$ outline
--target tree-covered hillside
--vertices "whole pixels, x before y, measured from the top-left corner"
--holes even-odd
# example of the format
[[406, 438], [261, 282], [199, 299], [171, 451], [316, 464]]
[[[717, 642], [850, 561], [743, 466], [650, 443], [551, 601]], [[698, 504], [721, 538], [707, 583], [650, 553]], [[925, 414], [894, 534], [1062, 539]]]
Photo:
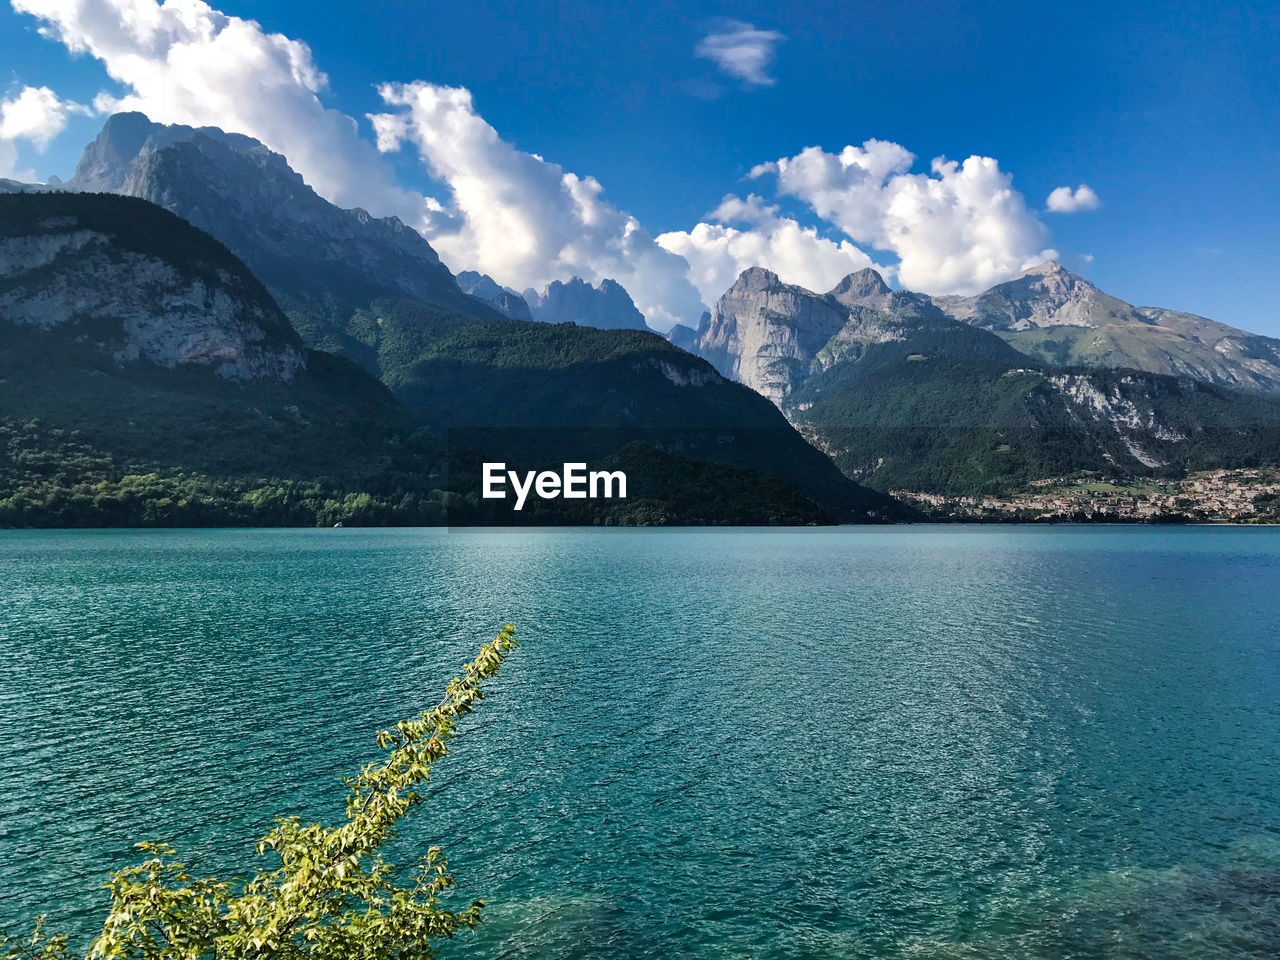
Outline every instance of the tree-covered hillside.
[[1024, 488], [1030, 481], [1098, 470], [1117, 476], [1181, 476], [1191, 470], [1280, 463], [1280, 399], [1183, 379], [1133, 371], [1057, 370], [1031, 362], [1013, 367], [994, 359], [926, 352], [927, 344], [915, 343], [871, 346], [862, 361], [841, 364], [809, 380], [787, 406], [802, 431], [830, 454], [847, 474], [880, 490], [905, 489], [961, 495], [999, 494]]
[[[636, 472], [637, 499], [566, 510], [563, 502], [532, 509], [542, 523], [799, 523], [897, 516], [894, 501], [856, 486], [799, 436], [771, 405], [652, 334], [484, 319], [455, 314], [418, 300], [385, 300], [350, 315], [355, 340], [387, 385], [347, 358], [306, 348], [265, 289], [230, 251], [185, 221], [145, 201], [110, 195], [44, 193], [0, 196], [0, 479], [0, 525], [421, 524], [497, 522], [493, 504], [482, 502], [474, 474], [449, 468], [482, 455], [547, 469], [566, 461], [627, 462]], [[246, 362], [247, 354], [280, 362]]]
[[542, 462], [603, 458], [614, 454], [630, 443], [782, 477], [839, 520], [906, 518], [912, 514], [891, 499], [863, 488], [842, 475], [831, 460], [805, 441], [774, 405], [745, 387], [722, 378], [711, 366], [652, 333], [511, 320], [492, 322], [441, 317], [433, 309], [408, 301], [380, 301], [355, 325], [375, 355], [383, 378], [418, 422], [449, 430], [455, 442], [500, 459], [524, 458]]

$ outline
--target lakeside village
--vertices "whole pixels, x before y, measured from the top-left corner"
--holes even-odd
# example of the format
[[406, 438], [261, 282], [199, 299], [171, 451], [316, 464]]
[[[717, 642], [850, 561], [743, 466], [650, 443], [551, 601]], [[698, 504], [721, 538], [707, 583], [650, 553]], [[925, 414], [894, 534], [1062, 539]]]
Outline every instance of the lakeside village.
[[1125, 480], [1094, 476], [1032, 480], [1029, 490], [1007, 496], [954, 497], [903, 490], [892, 490], [893, 495], [920, 508], [935, 519], [1032, 521], [1280, 523], [1280, 469], [1239, 469], [1195, 473], [1182, 480]]

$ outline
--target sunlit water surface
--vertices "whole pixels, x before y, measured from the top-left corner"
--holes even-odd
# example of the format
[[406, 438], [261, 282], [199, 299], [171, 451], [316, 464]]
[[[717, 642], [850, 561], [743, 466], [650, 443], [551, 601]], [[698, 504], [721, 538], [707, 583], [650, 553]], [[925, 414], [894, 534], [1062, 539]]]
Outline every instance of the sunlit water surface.
[[332, 822], [341, 817], [344, 776], [377, 755], [372, 732], [433, 702], [459, 664], [508, 620], [523, 641], [392, 852], [408, 865], [432, 842], [444, 846], [459, 880], [458, 904], [486, 898], [488, 923], [443, 948], [454, 958], [1180, 958], [1280, 956], [1280, 531], [1255, 529], [893, 528], [763, 532], [621, 532], [265, 531], [0, 533], [0, 924], [18, 930], [41, 910], [82, 949], [102, 922], [108, 873], [138, 860], [136, 840], [169, 840], [197, 871], [243, 874], [257, 863], [251, 847], [281, 813]]

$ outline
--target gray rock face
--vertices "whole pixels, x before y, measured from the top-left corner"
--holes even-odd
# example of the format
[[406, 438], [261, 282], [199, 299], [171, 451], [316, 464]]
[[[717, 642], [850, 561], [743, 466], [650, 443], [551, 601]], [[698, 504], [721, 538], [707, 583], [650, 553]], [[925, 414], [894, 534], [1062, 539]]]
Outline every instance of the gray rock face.
[[1054, 262], [1039, 265], [975, 297], [934, 297], [931, 302], [946, 314], [999, 335], [1018, 350], [1051, 363], [1106, 368], [1131, 368], [1147, 372], [1193, 377], [1198, 380], [1247, 389], [1280, 390], [1280, 340], [1252, 334], [1206, 318], [1171, 310], [1133, 306], [1108, 294]]
[[190, 261], [133, 249], [72, 214], [61, 214], [0, 233], [0, 321], [45, 331], [63, 330], [80, 342], [91, 343], [120, 363], [139, 361], [170, 368], [186, 365], [209, 366], [224, 378], [291, 380], [305, 367], [302, 345], [277, 307], [242, 267], [193, 270]]
[[744, 272], [717, 304], [709, 325], [693, 342], [693, 350], [712, 361], [725, 375], [736, 378], [780, 403], [809, 373], [829, 367], [857, 345], [896, 339], [926, 323], [960, 322], [993, 333], [1029, 359], [1060, 366], [1134, 369], [1247, 389], [1280, 390], [1280, 341], [1252, 334], [1191, 314], [1131, 305], [1109, 295], [1055, 263], [1045, 263], [975, 297], [934, 296], [891, 290], [875, 270], [865, 270], [849, 275], [824, 296], [779, 281], [775, 275], [758, 267]]
[[528, 303], [519, 292], [501, 286], [488, 275], [483, 275], [475, 271], [462, 271], [456, 277], [459, 287], [467, 294], [485, 302], [504, 315], [512, 319], [529, 321], [533, 319]]
[[577, 276], [566, 283], [554, 281], [539, 294], [531, 290], [525, 292], [524, 296], [529, 305], [534, 320], [549, 323], [573, 322], [579, 325], [607, 329], [648, 329], [643, 317], [625, 289], [614, 280], [605, 279], [595, 288]]
[[892, 291], [877, 271], [867, 268], [847, 276], [827, 293], [827, 297], [849, 308], [862, 307], [904, 317], [926, 317], [939, 318], [945, 316], [927, 296], [906, 291]]
[[[675, 324], [666, 334], [667, 339], [675, 345], [687, 351], [696, 353], [698, 349], [698, 344], [700, 337], [700, 331], [683, 324]], [[703, 316], [709, 321], [709, 312]]]
[[868, 267], [844, 277], [828, 294], [842, 302], [858, 303], [881, 302], [892, 294], [891, 290], [877, 271]]
[[776, 274], [758, 267], [746, 270], [714, 306], [709, 321], [696, 342], [697, 351], [728, 377], [738, 380], [779, 404], [805, 377], [815, 356], [848, 323], [850, 312], [844, 305], [798, 286], [783, 283]]
[[286, 306], [321, 303], [338, 312], [366, 306], [376, 297], [409, 297], [491, 317], [491, 308], [464, 294], [427, 240], [396, 217], [376, 218], [360, 208], [344, 210], [319, 197], [286, 162], [256, 140], [216, 129], [156, 124], [140, 113], [111, 116], [96, 140], [87, 147], [66, 189], [118, 193], [150, 200], [203, 229], [235, 252]]
[[1110, 322], [1139, 319], [1132, 306], [1103, 293], [1091, 283], [1069, 272], [1058, 263], [1050, 261], [1025, 271], [1017, 277], [973, 297], [944, 296], [932, 298], [933, 303], [949, 315], [987, 329], [1002, 331], [1018, 331], [1055, 326], [1097, 327]]
[[72, 178], [66, 185], [70, 189], [86, 192], [125, 193], [124, 187], [134, 170], [135, 162], [140, 156], [157, 152], [174, 143], [193, 140], [196, 136], [217, 141], [237, 153], [257, 155], [260, 162], [274, 165], [283, 172], [292, 173], [283, 157], [271, 152], [259, 142], [247, 136], [227, 133], [216, 127], [194, 128], [182, 125], [166, 125], [155, 123], [139, 111], [110, 116], [96, 139], [88, 145], [82, 154]]

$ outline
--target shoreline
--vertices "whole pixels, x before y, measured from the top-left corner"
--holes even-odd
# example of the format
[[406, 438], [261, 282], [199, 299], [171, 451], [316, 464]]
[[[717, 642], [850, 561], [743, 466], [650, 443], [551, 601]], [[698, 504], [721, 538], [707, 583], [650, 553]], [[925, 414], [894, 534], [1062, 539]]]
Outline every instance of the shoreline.
[[1042, 520], [984, 520], [969, 518], [871, 523], [798, 524], [725, 524], [721, 525], [667, 524], [628, 525], [618, 524], [585, 525], [581, 524], [475, 525], [363, 525], [318, 526], [308, 525], [92, 526], [0, 527], [0, 533], [78, 532], [251, 531], [368, 531], [419, 530], [452, 533], [482, 532], [621, 531], [827, 531], [847, 529], [949, 528], [962, 527], [1001, 528], [1015, 527], [1032, 528], [1058, 527], [1087, 529], [1106, 528], [1158, 529], [1163, 528], [1280, 528], [1280, 522], [1196, 521], [1176, 521], [1150, 522], [1126, 520], [1106, 521]]

